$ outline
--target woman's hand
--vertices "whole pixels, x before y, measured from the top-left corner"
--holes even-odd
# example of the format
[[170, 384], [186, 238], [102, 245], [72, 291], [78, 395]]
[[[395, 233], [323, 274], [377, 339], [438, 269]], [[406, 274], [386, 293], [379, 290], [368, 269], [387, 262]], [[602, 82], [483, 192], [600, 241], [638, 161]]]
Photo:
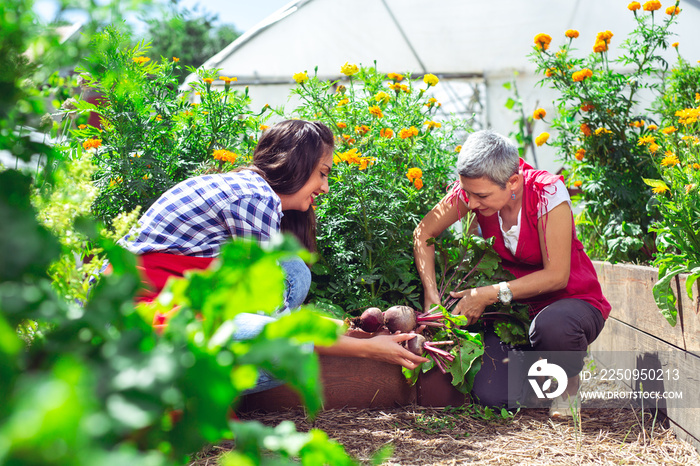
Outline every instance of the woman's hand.
[[482, 287], [480, 288], [474, 288], [461, 291], [454, 291], [449, 294], [455, 298], [461, 298], [452, 312], [453, 314], [462, 315], [468, 318], [468, 325], [474, 324], [481, 316], [487, 306], [494, 303], [497, 298], [497, 291], [492, 287]]
[[424, 362], [428, 362], [428, 359], [416, 355], [402, 346], [401, 342], [414, 338], [415, 334], [400, 333], [392, 335], [379, 335], [363, 341], [366, 343], [367, 357], [377, 360], [387, 362], [393, 364], [398, 364], [411, 370], [414, 369]]

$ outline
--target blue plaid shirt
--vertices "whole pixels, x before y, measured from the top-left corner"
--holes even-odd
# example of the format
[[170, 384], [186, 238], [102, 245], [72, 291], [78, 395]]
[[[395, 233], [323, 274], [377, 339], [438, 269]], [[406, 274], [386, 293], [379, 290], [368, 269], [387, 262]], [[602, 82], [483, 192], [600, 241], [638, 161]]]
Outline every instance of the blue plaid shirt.
[[218, 255], [222, 244], [234, 237], [253, 237], [265, 243], [274, 233], [279, 232], [282, 215], [281, 200], [260, 175], [247, 169], [240, 172], [199, 176], [181, 182], [162, 195], [141, 218], [138, 226], [120, 240], [119, 244], [136, 255], [151, 252], [161, 252], [202, 257], [214, 257]]

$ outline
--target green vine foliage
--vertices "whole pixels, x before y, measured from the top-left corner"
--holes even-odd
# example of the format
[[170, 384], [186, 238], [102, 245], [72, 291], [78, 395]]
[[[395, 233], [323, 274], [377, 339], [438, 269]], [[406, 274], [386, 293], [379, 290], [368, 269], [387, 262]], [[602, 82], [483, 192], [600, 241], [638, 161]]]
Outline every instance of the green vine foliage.
[[[96, 104], [78, 99], [68, 111], [94, 112], [100, 115], [100, 128], [82, 125], [72, 131], [72, 144], [77, 151], [91, 151], [96, 164], [95, 183], [100, 190], [93, 205], [94, 215], [107, 223], [118, 214], [140, 207], [145, 210], [165, 191], [182, 180], [210, 169], [228, 169], [250, 161], [259, 133], [260, 115], [253, 115], [248, 109], [249, 99], [246, 92], [234, 91], [229, 84], [234, 77], [218, 76], [217, 70], [195, 70], [198, 77], [186, 92], [179, 90], [177, 77], [180, 67], [176, 57], [154, 61], [147, 56], [148, 45], [143, 43], [130, 47], [130, 37], [112, 25], [91, 40], [91, 55], [85, 60], [80, 70], [84, 89], [98, 92], [101, 96]], [[213, 158], [217, 150], [227, 151], [231, 156], [218, 162]], [[226, 82], [224, 90], [213, 89], [212, 84], [216, 79]]]
[[462, 121], [435, 121], [440, 103], [430, 96], [429, 88], [438, 83], [437, 77], [429, 75], [423, 80], [393, 73], [387, 75], [377, 72], [375, 68], [346, 65], [343, 69], [347, 80], [327, 82], [301, 72], [294, 76], [299, 84], [292, 94], [303, 102], [296, 112], [302, 118], [317, 119], [327, 124], [336, 134], [335, 164], [330, 179], [330, 193], [321, 197], [316, 211], [320, 260], [313, 268], [312, 300], [321, 303], [333, 303], [352, 313], [370, 306], [385, 308], [398, 303], [420, 308], [420, 281], [413, 264], [412, 233], [422, 216], [444, 196], [446, 188], [452, 179], [457, 155], [456, 149], [467, 128]]
[[556, 90], [560, 95], [556, 101], [557, 113], [550, 125], [558, 132], [555, 142], [559, 156], [570, 166], [568, 179], [583, 191], [579, 199], [584, 210], [576, 220], [579, 236], [591, 257], [612, 261], [649, 261], [654, 253], [654, 235], [649, 229], [657, 215], [647, 209], [648, 189], [641, 179], [656, 177], [658, 173], [654, 165], [648, 163], [648, 152], [638, 142], [659, 124], [659, 117], [640, 108], [639, 101], [640, 90], [657, 96], [662, 90], [663, 75], [669, 66], [659, 52], [669, 47], [670, 27], [676, 20], [677, 14], [664, 14], [660, 11], [636, 11], [630, 6], [637, 26], [621, 44], [622, 55], [617, 58], [610, 57], [608, 50], [614, 35], [609, 31], [600, 32], [591, 54], [583, 58], [576, 57], [574, 45], [579, 32], [572, 30], [567, 31], [568, 41], [554, 52], [549, 50], [551, 37], [545, 34], [537, 34], [531, 59], [545, 76], [541, 84]]

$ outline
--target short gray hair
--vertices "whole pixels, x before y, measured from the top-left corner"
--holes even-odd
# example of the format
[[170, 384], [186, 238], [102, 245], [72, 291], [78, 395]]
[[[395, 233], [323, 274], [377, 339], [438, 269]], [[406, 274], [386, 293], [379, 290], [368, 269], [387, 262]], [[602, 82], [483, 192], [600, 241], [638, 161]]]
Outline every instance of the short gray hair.
[[507, 138], [491, 130], [481, 130], [469, 135], [459, 154], [456, 167], [459, 175], [472, 179], [485, 177], [505, 190], [508, 179], [519, 171], [519, 155], [517, 147]]

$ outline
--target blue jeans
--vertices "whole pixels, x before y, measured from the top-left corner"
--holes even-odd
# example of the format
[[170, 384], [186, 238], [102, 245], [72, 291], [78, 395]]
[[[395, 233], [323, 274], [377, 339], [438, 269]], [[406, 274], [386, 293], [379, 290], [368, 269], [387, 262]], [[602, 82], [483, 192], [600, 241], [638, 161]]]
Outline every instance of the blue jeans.
[[[297, 257], [280, 262], [285, 274], [284, 306], [277, 310], [273, 316], [262, 314], [252, 314], [246, 313], [237, 315], [234, 320], [235, 327], [234, 340], [241, 341], [254, 338], [262, 331], [265, 325], [280, 316], [288, 314], [301, 306], [306, 298], [311, 284], [311, 274], [309, 269], [300, 258]], [[243, 392], [243, 395], [255, 393], [273, 388], [282, 385], [283, 382], [273, 378], [268, 372], [260, 370], [256, 386]]]

